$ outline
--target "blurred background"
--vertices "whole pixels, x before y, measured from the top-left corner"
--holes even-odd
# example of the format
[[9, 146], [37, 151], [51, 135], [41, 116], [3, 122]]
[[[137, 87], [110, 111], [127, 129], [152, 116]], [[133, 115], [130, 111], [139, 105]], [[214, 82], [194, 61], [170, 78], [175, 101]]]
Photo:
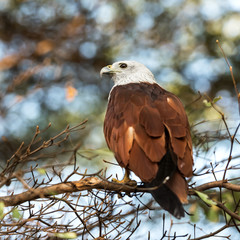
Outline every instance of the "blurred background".
[[[234, 131], [235, 127], [238, 122], [238, 110], [235, 93], [230, 72], [216, 40], [220, 42], [238, 80], [240, 75], [240, 1], [234, 0], [219, 1], [215, 0], [170, 0], [166, 1], [154, 0], [67, 0], [0, 0], [0, 152], [0, 164], [3, 166], [22, 141], [29, 143], [33, 136], [37, 125], [43, 130], [51, 121], [51, 129], [45, 133], [49, 137], [63, 130], [68, 123], [72, 126], [88, 118], [86, 128], [78, 135], [74, 135], [72, 142], [81, 141], [81, 148], [82, 154], [89, 149], [102, 149], [106, 148], [102, 130], [102, 126], [107, 103], [108, 94], [112, 86], [111, 80], [107, 78], [100, 79], [99, 72], [102, 67], [120, 60], [136, 60], [147, 66], [154, 74], [160, 85], [180, 97], [186, 108], [192, 128], [195, 149], [194, 153], [197, 158], [200, 152], [207, 155], [206, 151], [210, 148], [223, 128], [223, 124], [218, 121], [222, 117], [215, 111], [204, 104], [202, 96], [206, 93], [210, 98], [223, 97], [217, 103], [227, 118], [230, 131]], [[103, 162], [99, 160], [87, 164], [89, 171], [98, 169], [102, 166]], [[222, 145], [218, 155], [215, 147], [215, 160], [227, 153]], [[209, 159], [205, 158], [196, 168], [204, 166]], [[209, 136], [210, 142], [203, 142], [203, 136]]]

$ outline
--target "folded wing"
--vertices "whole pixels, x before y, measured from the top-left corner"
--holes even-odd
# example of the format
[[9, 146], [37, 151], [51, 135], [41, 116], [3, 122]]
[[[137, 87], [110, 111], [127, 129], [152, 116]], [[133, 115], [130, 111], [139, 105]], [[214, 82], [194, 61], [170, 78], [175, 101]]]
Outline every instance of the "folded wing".
[[188, 177], [192, 175], [192, 167], [193, 163], [192, 154], [192, 145], [188, 120], [181, 101], [174, 95], [161, 88], [158, 84], [138, 83], [130, 83], [130, 84], [115, 86], [112, 91], [110, 97], [104, 123], [104, 133], [109, 148], [113, 151], [118, 162], [123, 167], [128, 168], [132, 171], [145, 183], [150, 183], [155, 181], [159, 171], [160, 163], [166, 154], [170, 154], [174, 165], [168, 166], [176, 166], [169, 169], [167, 173], [172, 176], [166, 186], [177, 195], [181, 202], [187, 202], [187, 198], [186, 190], [182, 192], [180, 191], [181, 183], [185, 190], [187, 187], [184, 177]]

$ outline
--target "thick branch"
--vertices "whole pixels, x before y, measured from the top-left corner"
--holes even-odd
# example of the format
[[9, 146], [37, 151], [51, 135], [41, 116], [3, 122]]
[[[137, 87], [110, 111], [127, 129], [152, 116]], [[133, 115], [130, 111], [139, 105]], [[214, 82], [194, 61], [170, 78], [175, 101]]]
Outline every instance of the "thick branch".
[[[22, 203], [40, 198], [42, 198], [60, 194], [67, 193], [82, 191], [87, 190], [92, 190], [94, 189], [111, 191], [116, 192], [148, 192], [149, 189], [145, 188], [138, 187], [134, 187], [126, 185], [108, 181], [102, 180], [96, 177], [88, 177], [77, 181], [65, 182], [46, 187], [34, 189], [31, 189], [27, 191], [22, 193], [9, 196], [0, 197], [0, 201], [4, 202], [5, 206], [16, 206]], [[236, 191], [240, 191], [240, 186], [235, 184], [227, 183], [229, 182], [215, 181], [217, 182], [212, 182], [201, 185], [195, 188], [196, 190], [201, 191], [217, 187], [221, 187], [226, 188], [230, 190]], [[194, 195], [194, 191], [189, 190], [189, 195]]]
[[133, 192], [137, 191], [146, 192], [147, 190], [140, 188], [138, 191], [136, 187], [133, 187], [130, 186], [102, 180], [96, 177], [90, 177], [77, 181], [65, 182], [46, 187], [29, 190], [27, 191], [22, 193], [9, 196], [0, 197], [0, 201], [4, 202], [5, 206], [16, 206], [27, 201], [35, 200], [35, 199], [47, 197], [60, 194], [67, 193], [96, 189], [121, 192]]
[[[214, 188], [219, 187], [226, 188], [226, 189], [239, 192], [240, 190], [240, 185], [234, 184], [227, 182], [227, 180], [222, 181], [222, 180], [220, 181], [215, 181], [203, 184], [195, 188], [196, 189], [194, 190], [203, 191]], [[194, 191], [190, 190], [189, 192], [192, 196], [194, 193]]]

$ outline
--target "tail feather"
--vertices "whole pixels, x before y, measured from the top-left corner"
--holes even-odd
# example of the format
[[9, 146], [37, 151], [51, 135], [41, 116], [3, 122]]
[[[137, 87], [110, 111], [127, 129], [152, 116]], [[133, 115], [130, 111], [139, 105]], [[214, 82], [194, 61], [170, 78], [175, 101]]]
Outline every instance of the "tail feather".
[[[164, 184], [155, 190], [153, 190], [149, 191], [160, 206], [171, 214], [175, 217], [179, 219], [182, 217], [184, 217], [184, 209], [182, 205], [182, 204], [178, 198], [175, 193], [174, 193]], [[148, 187], [146, 183], [145, 185], [147, 187]]]
[[175, 193], [178, 198], [181, 202], [182, 203], [188, 203], [188, 198], [187, 200], [188, 192], [188, 185], [185, 178], [182, 175], [179, 171], [176, 171], [172, 176], [166, 183], [167, 187], [173, 192]]
[[[158, 171], [157, 175], [155, 179], [148, 183], [146, 182], [144, 183], [145, 187], [150, 187], [160, 186], [155, 190], [151, 190], [149, 191], [161, 207], [170, 213], [174, 216], [179, 219], [184, 216], [184, 209], [182, 203], [187, 203], [187, 184], [185, 179], [180, 173], [177, 168], [177, 158], [175, 154], [169, 148], [167, 152], [158, 165]], [[170, 178], [165, 182], [166, 178]]]

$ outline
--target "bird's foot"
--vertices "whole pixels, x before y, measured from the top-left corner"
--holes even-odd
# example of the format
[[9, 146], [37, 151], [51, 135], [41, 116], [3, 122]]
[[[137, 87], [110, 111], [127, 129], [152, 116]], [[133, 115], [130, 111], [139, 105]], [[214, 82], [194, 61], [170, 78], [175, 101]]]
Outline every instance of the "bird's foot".
[[[129, 177], [129, 176], [130, 175], [125, 173], [124, 178], [121, 180], [119, 180], [115, 178], [112, 179], [112, 182], [119, 183], [119, 184], [123, 184], [127, 185], [131, 187], [137, 187], [137, 182], [135, 180], [131, 180]], [[130, 197], [131, 197], [131, 193], [130, 192], [126, 192], [124, 195], [122, 192], [119, 192], [118, 195], [119, 198], [123, 198], [125, 194], [129, 196]]]
[[137, 182], [133, 180], [130, 179], [129, 175], [130, 173], [128, 169], [126, 169], [124, 176], [125, 177], [121, 180], [119, 180], [115, 178], [112, 179], [112, 181], [117, 183], [124, 184], [135, 187], [137, 186]]
[[131, 180], [128, 176], [127, 179], [124, 175], [124, 178], [121, 180], [119, 180], [115, 178], [112, 179], [112, 181], [117, 183], [124, 184], [135, 187], [136, 185], [137, 187], [137, 182], [135, 180]]

